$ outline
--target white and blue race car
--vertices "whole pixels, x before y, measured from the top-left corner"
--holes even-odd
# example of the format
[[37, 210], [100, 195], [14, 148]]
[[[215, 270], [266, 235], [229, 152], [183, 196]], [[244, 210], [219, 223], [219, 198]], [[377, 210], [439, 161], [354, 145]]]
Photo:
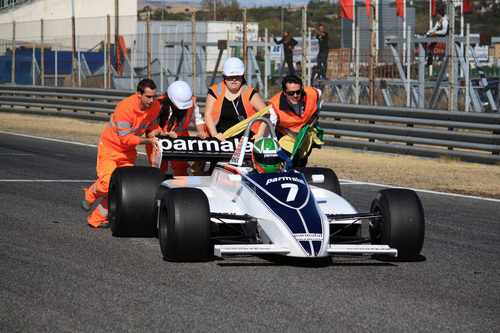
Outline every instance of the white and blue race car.
[[[192, 137], [172, 139], [165, 137], [160, 138], [160, 159], [204, 159], [219, 160], [209, 176], [165, 177], [157, 167], [129, 167], [117, 168], [111, 178], [108, 197], [110, 226], [114, 236], [127, 236], [131, 237], [158, 236], [163, 258], [168, 261], [203, 261], [218, 256], [249, 254], [261, 255], [270, 254], [294, 257], [320, 258], [338, 254], [377, 254], [403, 261], [414, 260], [420, 253], [423, 245], [425, 229], [424, 215], [421, 202], [414, 191], [403, 189], [383, 189], [372, 202], [370, 212], [358, 212], [341, 196], [338, 178], [330, 168], [290, 168], [285, 161], [280, 173], [258, 173], [248, 161], [251, 150], [249, 139], [251, 124], [255, 121], [266, 121], [271, 129], [271, 137], [277, 138], [266, 118], [257, 118], [249, 123], [241, 140], [221, 142], [215, 139], [203, 140]], [[362, 236], [362, 226], [367, 226], [369, 231]]]

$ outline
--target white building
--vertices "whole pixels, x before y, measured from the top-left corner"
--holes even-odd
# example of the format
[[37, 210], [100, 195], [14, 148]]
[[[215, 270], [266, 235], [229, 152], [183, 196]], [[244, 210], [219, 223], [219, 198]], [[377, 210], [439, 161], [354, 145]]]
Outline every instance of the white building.
[[[115, 0], [23, 0], [11, 1], [12, 5], [7, 5], [7, 1], [3, 0], [4, 5], [0, 10], [0, 40], [11, 41], [13, 37], [13, 22], [15, 22], [15, 36], [16, 42], [24, 43], [39, 43], [41, 38], [41, 20], [44, 19], [44, 44], [57, 42], [62, 49], [71, 49], [72, 32], [71, 17], [75, 16], [76, 34], [79, 38], [79, 44], [82, 49], [88, 49], [107, 37], [107, 15], [110, 15], [111, 23], [111, 38], [114, 38]], [[119, 34], [124, 36], [126, 43], [131, 42], [135, 33], [137, 18], [137, 0], [119, 0], [118, 13], [120, 18], [119, 23]]]
[[[151, 59], [159, 59], [164, 67], [172, 73], [176, 71], [176, 67], [179, 61], [181, 54], [181, 47], [177, 45], [173, 47], [162, 48], [166, 43], [183, 41], [187, 44], [191, 44], [192, 40], [192, 23], [188, 21], [151, 21]], [[243, 41], [243, 26], [242, 22], [221, 21], [209, 21], [205, 22], [196, 22], [196, 42], [201, 43], [208, 42], [215, 43], [219, 40], [239, 41]], [[147, 42], [146, 38], [147, 22], [143, 21], [137, 21], [137, 39], [135, 49], [132, 55], [132, 60], [134, 67], [141, 67], [146, 66], [147, 57], [146, 56]], [[219, 52], [216, 46], [211, 46], [206, 48], [206, 58], [202, 60], [206, 61], [205, 72], [212, 72], [215, 66]], [[247, 22], [247, 41], [258, 41], [258, 31], [259, 27], [258, 23], [252, 22]], [[231, 56], [228, 51], [224, 51], [221, 61], [217, 70], [220, 71], [224, 60]], [[199, 58], [204, 55], [198, 54]]]

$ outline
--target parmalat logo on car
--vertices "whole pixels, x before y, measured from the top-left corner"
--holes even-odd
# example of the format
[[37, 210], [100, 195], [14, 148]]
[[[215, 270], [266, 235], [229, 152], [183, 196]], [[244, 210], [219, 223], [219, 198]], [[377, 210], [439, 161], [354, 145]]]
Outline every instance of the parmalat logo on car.
[[288, 181], [297, 182], [305, 185], [305, 183], [303, 179], [297, 177], [287, 176], [282, 176], [278, 177], [267, 179], [266, 184], [266, 186], [271, 183], [277, 182]]
[[[232, 140], [227, 140], [222, 142], [216, 139], [200, 139], [189, 137], [178, 137], [180, 138], [172, 139], [168, 138], [159, 140], [159, 143], [164, 151], [189, 152], [233, 152], [238, 145], [239, 139], [235, 138]], [[246, 152], [252, 152], [253, 144], [247, 142]]]

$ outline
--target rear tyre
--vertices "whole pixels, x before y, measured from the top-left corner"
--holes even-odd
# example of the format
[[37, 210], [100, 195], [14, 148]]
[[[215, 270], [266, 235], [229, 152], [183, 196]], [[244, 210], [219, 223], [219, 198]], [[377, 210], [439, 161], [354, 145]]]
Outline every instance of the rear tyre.
[[[337, 176], [334, 171], [328, 168], [316, 167], [296, 167], [295, 170], [303, 173], [308, 183], [312, 184], [315, 186], [328, 190], [337, 194], [340, 196], [341, 192], [339, 181]], [[312, 174], [322, 174], [325, 178], [323, 183], [312, 183]]]
[[371, 220], [369, 226], [370, 236], [373, 244], [386, 244], [398, 250], [398, 255], [394, 260], [401, 261], [410, 261], [415, 259], [420, 253], [423, 246], [425, 231], [425, 224], [423, 208], [420, 199], [414, 191], [403, 189], [387, 189], [379, 191], [378, 195], [371, 205], [371, 213], [380, 214], [381, 218]]
[[209, 243], [211, 230], [210, 221], [210, 212], [208, 198], [202, 190], [194, 188], [174, 188], [167, 191], [162, 199], [158, 219], [159, 228], [158, 233], [163, 259], [167, 261], [201, 261], [206, 259], [208, 255], [210, 246]]
[[108, 215], [109, 223], [113, 236], [128, 237], [150, 237], [156, 235], [156, 206], [155, 197], [158, 187], [164, 179], [162, 172], [157, 168], [141, 166], [132, 166], [128, 167], [118, 167], [112, 174], [109, 185], [108, 198]]

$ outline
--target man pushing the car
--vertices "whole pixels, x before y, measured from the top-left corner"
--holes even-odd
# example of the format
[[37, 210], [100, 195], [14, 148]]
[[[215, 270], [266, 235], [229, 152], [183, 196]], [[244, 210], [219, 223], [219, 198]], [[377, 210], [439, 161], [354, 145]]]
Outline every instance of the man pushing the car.
[[[159, 126], [160, 103], [156, 99], [156, 85], [151, 79], [143, 79], [138, 84], [136, 94], [126, 98], [118, 104], [99, 140], [96, 171], [99, 179], [86, 190], [84, 198], [81, 204], [84, 211], [89, 211], [93, 203], [101, 198], [100, 203], [88, 218], [88, 222], [92, 227], [107, 226], [108, 220], [108, 212], [106, 199], [108, 194], [109, 181], [113, 172], [117, 167], [134, 166], [137, 156], [136, 145], [141, 144], [151, 144], [155, 150], [159, 148], [157, 135], [167, 135]], [[146, 137], [141, 137], [144, 133]]]

